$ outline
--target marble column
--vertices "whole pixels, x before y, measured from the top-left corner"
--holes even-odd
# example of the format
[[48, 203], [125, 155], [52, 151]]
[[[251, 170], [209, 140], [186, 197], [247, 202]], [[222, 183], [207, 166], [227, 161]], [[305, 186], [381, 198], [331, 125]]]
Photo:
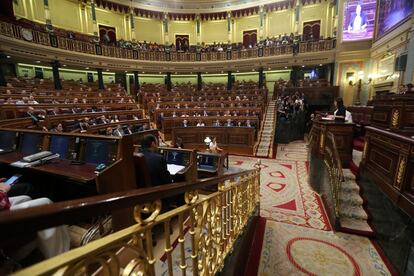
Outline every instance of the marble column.
[[228, 77], [227, 90], [230, 90], [228, 91], [232, 90], [233, 83], [232, 82], [232, 71], [228, 71]]
[[202, 88], [202, 77], [201, 72], [198, 72], [197, 75], [197, 89], [199, 92]]
[[140, 91], [140, 85], [138, 71], [134, 71], [133, 73], [134, 77], [134, 83], [135, 91], [134, 91], [136, 95], [138, 95]]
[[103, 72], [102, 74], [103, 70], [100, 68], [95, 69], [97, 70], [98, 78], [98, 82], [99, 90], [103, 90], [105, 89], [104, 85], [103, 76]]
[[52, 68], [53, 74], [54, 86], [56, 90], [61, 90], [62, 88], [62, 86], [59, 73], [59, 69], [60, 65], [59, 61], [56, 60], [52, 62]]
[[259, 88], [263, 88], [265, 79], [264, 76], [263, 68], [260, 68], [259, 71], [259, 85], [258, 83]]
[[171, 76], [171, 72], [167, 72], [166, 79], [166, 81], [167, 91], [171, 91], [172, 87]]

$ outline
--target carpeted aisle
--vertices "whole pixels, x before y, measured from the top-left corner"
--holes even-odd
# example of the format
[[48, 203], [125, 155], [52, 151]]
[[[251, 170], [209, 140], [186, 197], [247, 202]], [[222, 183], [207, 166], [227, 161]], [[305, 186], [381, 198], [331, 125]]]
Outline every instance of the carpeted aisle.
[[[308, 174], [306, 161], [288, 161], [269, 159], [261, 159], [261, 206], [260, 215], [265, 218], [280, 222], [290, 223], [295, 225], [324, 230], [330, 230], [331, 228], [327, 218], [322, 208], [321, 201], [318, 195], [311, 190], [307, 182], [307, 178]], [[258, 159], [248, 157], [230, 156], [230, 166], [246, 169], [250, 169], [254, 167]]]
[[381, 257], [369, 239], [364, 237], [336, 232], [316, 230], [267, 220], [266, 226], [258, 271], [258, 275], [268, 276], [273, 275], [339, 275], [343, 276], [364, 275], [391, 275], [391, 274]]
[[[267, 159], [261, 159], [261, 209], [260, 214], [265, 220], [263, 243], [261, 249], [251, 252], [247, 267], [248, 275], [261, 275], [265, 276], [286, 275], [393, 275], [392, 270], [384, 260], [373, 242], [366, 237], [332, 231], [319, 195], [312, 191], [308, 183], [307, 148], [305, 142], [301, 141], [284, 145], [278, 145], [277, 160]], [[231, 166], [247, 169], [252, 168], [259, 159], [246, 157], [230, 156]]]

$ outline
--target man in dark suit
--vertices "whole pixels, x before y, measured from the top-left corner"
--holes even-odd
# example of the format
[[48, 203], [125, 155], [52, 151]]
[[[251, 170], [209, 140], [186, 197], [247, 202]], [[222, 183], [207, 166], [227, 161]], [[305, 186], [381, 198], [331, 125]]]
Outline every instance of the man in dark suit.
[[146, 164], [150, 174], [152, 186], [157, 186], [159, 185], [172, 183], [172, 179], [170, 174], [167, 168], [167, 163], [163, 156], [156, 151], [158, 147], [158, 142], [157, 138], [153, 135], [146, 135], [143, 139], [141, 143], [141, 152], [143, 153]]

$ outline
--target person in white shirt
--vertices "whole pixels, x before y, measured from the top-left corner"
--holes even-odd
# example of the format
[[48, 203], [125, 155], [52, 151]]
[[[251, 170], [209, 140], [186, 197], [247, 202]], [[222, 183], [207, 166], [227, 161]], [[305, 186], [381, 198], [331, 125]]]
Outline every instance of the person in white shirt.
[[204, 122], [203, 122], [200, 120], [199, 120], [196, 126], [199, 127], [204, 127], [205, 126]]
[[210, 142], [209, 147], [210, 152], [211, 152], [215, 153], [223, 151], [222, 150], [222, 149], [218, 147], [216, 137], [213, 137], [212, 141]]

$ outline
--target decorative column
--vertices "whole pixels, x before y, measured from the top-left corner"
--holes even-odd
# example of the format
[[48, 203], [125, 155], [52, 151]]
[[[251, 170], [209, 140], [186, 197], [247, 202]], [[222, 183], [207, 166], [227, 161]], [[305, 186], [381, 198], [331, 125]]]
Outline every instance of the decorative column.
[[231, 26], [232, 24], [231, 11], [228, 11], [227, 14], [227, 25], [228, 39], [228, 43], [232, 43], [232, 30]]
[[96, 11], [95, 4], [94, 0], [91, 0], [91, 7], [92, 15], [93, 29], [93, 33], [95, 37], [96, 37], [100, 36], [98, 34], [98, 28], [96, 16]]
[[58, 60], [56, 60], [51, 63], [52, 67], [53, 74], [54, 86], [56, 90], [61, 90], [62, 88], [59, 72], [59, 70], [60, 64]]
[[412, 17], [412, 26], [410, 31], [410, 35], [407, 47], [408, 48], [406, 70], [404, 76], [404, 84], [414, 83], [414, 17]]
[[230, 90], [228, 91], [232, 90], [232, 84], [233, 86], [232, 79], [232, 71], [228, 71], [228, 77], [227, 90]]
[[98, 84], [99, 90], [103, 90], [105, 89], [104, 84], [103, 77], [103, 73], [102, 72], [104, 71], [100, 68], [95, 69], [97, 70], [98, 80]]
[[169, 29], [169, 25], [168, 27], [169, 22], [168, 18], [168, 14], [166, 11], [164, 14], [163, 22], [164, 38], [164, 42], [165, 44], [169, 44], [170, 43], [169, 38], [169, 33], [168, 35]]
[[339, 0], [335, 1], [334, 12], [334, 21], [332, 33], [332, 36], [334, 37], [338, 36], [335, 34], [337, 34], [338, 26], [338, 20], [339, 6], [339, 2], [338, 4]]
[[53, 28], [50, 15], [49, 5], [49, 1], [47, 0], [43, 0], [45, 13], [46, 26], [46, 30], [51, 32], [52, 30], [53, 32]]
[[0, 52], [0, 86], [6, 86], [7, 83], [5, 78], [5, 74], [3, 68], [4, 61], [7, 57], [4, 53]]
[[201, 21], [200, 16], [198, 13], [196, 16], [196, 29], [197, 41], [197, 45], [200, 45], [202, 41], [201, 40]]
[[199, 92], [202, 88], [202, 77], [201, 72], [198, 72], [197, 75], [197, 89]]
[[294, 29], [294, 33], [297, 34], [299, 33], [299, 28], [300, 12], [300, 5], [299, 0], [296, 1], [295, 14], [295, 18]]
[[262, 4], [260, 7], [259, 5], [260, 15], [260, 23], [259, 34], [260, 40], [263, 40], [264, 36], [264, 28], [265, 16], [266, 16], [264, 11], [264, 7]]
[[135, 26], [134, 15], [132, 7], [130, 9], [130, 13], [129, 17], [130, 21], [131, 37], [131, 40], [136, 40]]

